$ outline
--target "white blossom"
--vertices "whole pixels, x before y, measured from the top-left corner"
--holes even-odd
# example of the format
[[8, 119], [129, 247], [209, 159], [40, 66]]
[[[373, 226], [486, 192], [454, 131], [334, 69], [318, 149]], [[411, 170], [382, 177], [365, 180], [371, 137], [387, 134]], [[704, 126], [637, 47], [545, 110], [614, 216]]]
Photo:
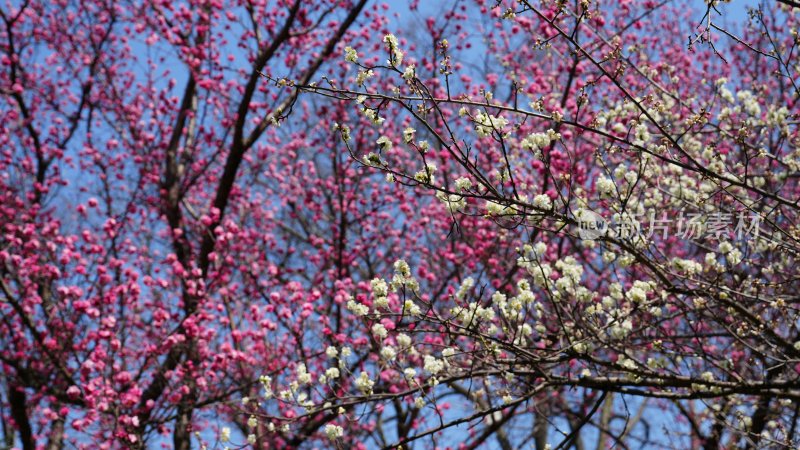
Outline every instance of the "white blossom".
[[369, 309], [367, 306], [357, 302], [352, 299], [346, 303], [346, 308], [354, 314], [358, 316], [364, 316], [369, 313]]
[[338, 357], [338, 351], [335, 347], [331, 346], [328, 346], [326, 350], [326, 356], [329, 358], [335, 358], [337, 355]]
[[404, 302], [404, 309], [411, 315], [418, 315], [422, 312], [418, 305], [415, 304], [412, 300], [408, 299]]
[[533, 200], [533, 206], [539, 209], [548, 210], [552, 207], [552, 203], [550, 197], [545, 194], [540, 194], [535, 196]]
[[358, 59], [358, 55], [356, 51], [351, 47], [347, 46], [346, 48], [345, 46], [345, 60], [352, 63], [356, 63]]
[[374, 381], [370, 379], [369, 373], [365, 372], [361, 372], [355, 381], [355, 385], [357, 389], [366, 394], [372, 394], [372, 389], [374, 385]]
[[614, 182], [605, 177], [600, 177], [595, 184], [597, 191], [601, 196], [605, 195], [609, 195], [613, 194], [616, 188], [614, 185]]
[[430, 149], [430, 145], [428, 141], [426, 140], [419, 140], [417, 144], [418, 147], [420, 152], [424, 154], [425, 153]]
[[491, 135], [494, 130], [502, 134], [503, 128], [508, 124], [508, 120], [499, 116], [489, 115], [479, 112], [473, 118], [475, 129], [478, 136], [483, 137]]
[[415, 67], [412, 63], [405, 68], [405, 69], [402, 76], [406, 81], [410, 81], [414, 77], [415, 73]]
[[472, 183], [468, 178], [464, 177], [461, 177], [455, 180], [455, 186], [456, 190], [460, 191], [464, 191], [469, 189], [472, 187]]
[[514, 210], [512, 207], [508, 206], [495, 202], [491, 200], [487, 200], [485, 206], [487, 211], [487, 215], [492, 216], [497, 216], [510, 215], [514, 214]]
[[376, 278], [371, 281], [371, 287], [374, 295], [378, 297], [386, 297], [388, 294], [388, 286], [384, 279]]
[[301, 384], [308, 384], [312, 381], [311, 376], [307, 371], [307, 369], [304, 363], [299, 363], [296, 369], [297, 381]]
[[391, 149], [393, 144], [391, 140], [387, 137], [387, 136], [383, 135], [375, 142], [381, 147], [381, 149], [385, 151]]
[[421, 183], [434, 184], [434, 179], [433, 175], [437, 169], [436, 165], [432, 162], [428, 162], [425, 167], [414, 175], [415, 180]]
[[403, 130], [403, 139], [405, 143], [409, 143], [413, 141], [414, 135], [416, 131], [413, 127], [408, 127]]
[[401, 333], [396, 337], [397, 344], [402, 348], [410, 347], [411, 343], [411, 339], [407, 334]]
[[397, 354], [394, 348], [390, 346], [386, 346], [382, 348], [380, 353], [383, 358], [388, 361], [394, 360]]
[[433, 375], [436, 375], [444, 369], [444, 363], [436, 358], [430, 355], [425, 355], [424, 360], [424, 369]]
[[388, 336], [388, 332], [384, 325], [379, 323], [378, 324], [374, 324], [372, 327], [372, 334], [377, 337], [382, 339], [387, 337]]
[[552, 142], [560, 139], [561, 135], [552, 129], [548, 129], [546, 133], [533, 133], [524, 138], [520, 143], [522, 148], [526, 150], [529, 150], [540, 156], [540, 150], [550, 145]]
[[383, 41], [390, 52], [390, 58], [388, 62], [391, 66], [398, 67], [403, 64], [402, 63], [404, 55], [399, 47], [399, 43], [396, 37], [392, 34], [388, 34], [384, 37]]
[[325, 428], [325, 432], [329, 440], [335, 440], [343, 436], [343, 427], [333, 424], [327, 424]]
[[360, 70], [356, 78], [356, 82], [358, 86], [362, 86], [365, 84], [366, 80], [374, 76], [374, 74], [373, 70], [369, 69], [369, 70]]

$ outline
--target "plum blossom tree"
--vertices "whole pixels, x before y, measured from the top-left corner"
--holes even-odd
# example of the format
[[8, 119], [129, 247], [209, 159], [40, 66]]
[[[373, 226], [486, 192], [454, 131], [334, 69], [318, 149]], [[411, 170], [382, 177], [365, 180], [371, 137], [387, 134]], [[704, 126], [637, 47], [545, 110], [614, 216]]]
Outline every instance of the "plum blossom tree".
[[548, 448], [795, 448], [800, 405], [800, 339], [797, 287], [799, 179], [797, 5], [787, 1], [750, 8], [746, 20], [731, 25], [717, 2], [459, 1], [394, 5], [358, 0], [26, 1], [10, 1], [0, 6], [0, 115], [0, 226], [1, 432], [7, 447], [36, 448]]

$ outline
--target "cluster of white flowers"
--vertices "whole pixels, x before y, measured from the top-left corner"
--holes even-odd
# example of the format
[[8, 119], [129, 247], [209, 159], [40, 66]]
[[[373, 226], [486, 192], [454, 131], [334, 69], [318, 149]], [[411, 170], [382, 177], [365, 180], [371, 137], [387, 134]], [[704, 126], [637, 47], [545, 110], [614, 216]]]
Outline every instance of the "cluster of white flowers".
[[469, 292], [474, 286], [475, 282], [472, 277], [467, 277], [462, 283], [455, 295], [455, 298], [459, 300], [464, 300]]
[[382, 358], [388, 361], [394, 360], [397, 354], [396, 350], [391, 346], [386, 346], [381, 349], [380, 354]]
[[627, 295], [630, 301], [636, 303], [640, 303], [646, 301], [647, 296], [646, 291], [636, 286], [635, 286], [628, 290]]
[[443, 192], [437, 192], [436, 195], [437, 198], [444, 203], [450, 213], [454, 213], [462, 211], [466, 208], [466, 200], [463, 196], [455, 194], [446, 194]]
[[671, 261], [672, 266], [677, 270], [686, 274], [690, 276], [695, 275], [701, 273], [703, 268], [701, 264], [695, 261], [675, 257]]
[[651, 136], [647, 127], [644, 123], [640, 123], [634, 127], [634, 139], [633, 144], [639, 146], [643, 146], [649, 142], [651, 138]]
[[607, 319], [608, 333], [614, 339], [623, 339], [632, 331], [633, 327], [632, 321], [630, 315], [630, 306], [617, 307], [618, 303], [622, 303], [624, 300], [623, 288], [621, 284], [616, 282], [609, 285], [609, 295], [602, 297], [601, 302], [592, 308], [587, 308], [587, 313], [600, 313], [605, 309], [608, 313]]
[[370, 108], [365, 106], [362, 110], [363, 114], [375, 125], [379, 126], [383, 124], [385, 120], [385, 118], [379, 116], [375, 109]]
[[356, 301], [351, 297], [346, 304], [346, 308], [351, 312], [357, 316], [366, 316], [369, 312], [369, 307], [360, 303]]
[[344, 52], [345, 50], [345, 60], [352, 63], [356, 63], [358, 59], [358, 55], [356, 51], [356, 50], [349, 46], [346, 46]]
[[405, 143], [411, 143], [414, 137], [414, 135], [416, 131], [413, 127], [408, 127], [403, 130], [403, 139]]
[[631, 332], [633, 327], [631, 319], [627, 318], [619, 322], [609, 317], [611, 320], [615, 321], [611, 327], [609, 328], [609, 332], [612, 338], [617, 339], [622, 339], [626, 337]]
[[477, 112], [473, 118], [474, 125], [476, 133], [481, 137], [489, 136], [495, 131], [502, 134], [504, 127], [510, 123], [506, 119], [499, 116], [489, 115], [482, 112]]
[[576, 289], [578, 286], [584, 270], [581, 264], [572, 256], [569, 256], [555, 262], [555, 267], [560, 270], [561, 275], [555, 284], [556, 288], [562, 291], [574, 294]]
[[264, 391], [263, 395], [265, 399], [269, 399], [273, 397], [272, 384], [272, 378], [265, 375], [259, 376], [259, 381], [263, 387]]
[[329, 440], [335, 440], [343, 436], [344, 432], [343, 427], [333, 424], [327, 424], [325, 428], [325, 432]]
[[258, 424], [258, 420], [256, 416], [252, 415], [248, 418], [247, 424], [249, 428], [255, 428]]
[[387, 136], [383, 135], [376, 140], [376, 142], [381, 148], [381, 150], [386, 151], [392, 148], [393, 144], [391, 140]]
[[701, 373], [699, 377], [701, 381], [707, 382], [705, 383], [692, 383], [692, 389], [696, 391], [703, 392], [720, 392], [721, 390], [719, 386], [709, 386], [707, 383], [712, 383], [715, 379], [713, 373], [709, 371], [704, 371], [706, 372]]
[[490, 307], [486, 308], [474, 302], [470, 302], [466, 308], [456, 306], [451, 309], [451, 313], [461, 322], [465, 324], [474, 322], [477, 320], [490, 321], [494, 319], [495, 315], [495, 311]]
[[374, 297], [374, 304], [375, 308], [387, 308], [389, 304], [388, 297], [388, 287], [387, 283], [383, 280], [379, 278], [376, 278], [371, 281], [371, 286]]
[[393, 265], [395, 272], [393, 279], [390, 286], [393, 291], [397, 291], [403, 285], [409, 286], [414, 291], [418, 290], [419, 286], [416, 280], [412, 276], [410, 267], [405, 260], [399, 259]]
[[383, 339], [387, 337], [388, 336], [388, 332], [384, 325], [379, 323], [378, 324], [374, 324], [372, 327], [372, 334], [377, 338]]
[[340, 374], [340, 373], [339, 369], [335, 367], [333, 367], [326, 369], [324, 376], [324, 381], [321, 376], [320, 378], [321, 378], [320, 382], [323, 383], [327, 382], [327, 380], [333, 380], [339, 378]]
[[513, 208], [501, 204], [491, 200], [487, 200], [485, 205], [487, 212], [487, 216], [499, 216], [515, 214]]
[[359, 87], [363, 87], [367, 80], [372, 77], [374, 76], [374, 72], [371, 68], [367, 70], [362, 70], [358, 73], [356, 78], [356, 82]]
[[613, 181], [605, 177], [602, 176], [597, 179], [595, 186], [598, 193], [602, 196], [607, 196], [613, 194], [615, 191], [615, 185]]
[[740, 427], [745, 430], [749, 430], [752, 426], [752, 418], [743, 414], [741, 411], [737, 411], [737, 416], [738, 422]]
[[504, 12], [502, 16], [501, 15], [502, 19], [509, 20], [513, 19], [517, 16], [516, 15], [515, 11], [511, 8], [507, 8]]
[[331, 367], [326, 370], [325, 375], [328, 379], [335, 379], [339, 378], [340, 374], [340, 373], [339, 369], [335, 367]]
[[363, 157], [362, 162], [368, 166], [382, 168], [387, 166], [388, 164], [381, 156], [373, 152], [371, 152]]
[[638, 280], [636, 280], [626, 294], [629, 300], [634, 303], [641, 303], [647, 300], [647, 295], [653, 290], [653, 285], [649, 282], [645, 282]]
[[[497, 307], [503, 317], [509, 320], [518, 321], [520, 312], [528, 305], [534, 305], [536, 318], [541, 318], [542, 314], [542, 307], [540, 303], [536, 302], [536, 298], [532, 290], [529, 281], [522, 279], [517, 282], [518, 295], [509, 298], [504, 294], [500, 292], [495, 292], [492, 297], [492, 304]], [[524, 324], [524, 329], [522, 334], [517, 336], [530, 335], [530, 325]]]
[[541, 287], [547, 286], [548, 281], [552, 273], [552, 269], [550, 265], [542, 262], [541, 259], [547, 250], [547, 246], [542, 241], [533, 246], [526, 244], [522, 249], [522, 254], [517, 260], [517, 264], [528, 272], [533, 278], [534, 285]]
[[537, 157], [542, 156], [540, 150], [548, 146], [553, 142], [560, 139], [561, 135], [552, 129], [548, 129], [545, 133], [533, 133], [524, 138], [520, 143], [522, 148], [526, 150], [529, 150], [535, 153]]
[[411, 300], [410, 299], [406, 299], [404, 303], [404, 311], [411, 315], [415, 316], [421, 314], [421, 310], [419, 306]]
[[533, 278], [532, 278], [534, 285], [542, 288], [547, 287], [553, 270], [550, 264], [544, 263], [536, 263], [534, 264], [530, 264], [525, 267]]
[[410, 337], [407, 334], [401, 333], [396, 336], [396, 341], [399, 346], [404, 349], [410, 347], [412, 342]]
[[743, 104], [745, 112], [750, 115], [756, 117], [760, 115], [761, 109], [756, 96], [754, 96], [752, 92], [748, 90], [745, 90], [737, 92], [736, 96], [739, 101]]
[[397, 67], [401, 66], [403, 59], [404, 55], [399, 47], [399, 43], [396, 37], [392, 34], [388, 34], [384, 36], [383, 42], [386, 44], [387, 49], [390, 53], [390, 57], [387, 63], [392, 66]]
[[356, 388], [360, 390], [363, 394], [371, 395], [375, 382], [371, 380], [370, 375], [366, 372], [361, 372], [359, 376], [356, 378], [355, 383]]
[[573, 348], [577, 353], [584, 354], [590, 351], [590, 347], [587, 343], [583, 342], [578, 342], [573, 345]]
[[334, 123], [333, 127], [334, 131], [339, 130], [341, 135], [342, 139], [346, 142], [351, 140], [351, 132], [350, 128], [346, 125], [341, 124], [337, 123]]
[[472, 187], [472, 183], [468, 178], [464, 177], [461, 177], [455, 180], [455, 186], [456, 190], [460, 191], [464, 191], [469, 189]]
[[716, 253], [712, 252], [708, 252], [705, 256], [704, 261], [706, 268], [715, 270], [719, 270], [722, 266], [718, 262]]
[[402, 76], [406, 81], [410, 81], [414, 78], [415, 74], [415, 65], [411, 64], [410, 63], [405, 69]]
[[445, 365], [444, 361], [438, 359], [431, 355], [424, 355], [424, 364], [423, 368], [432, 375], [436, 375], [444, 369]]
[[549, 196], [545, 194], [539, 194], [534, 197], [533, 202], [533, 206], [539, 209], [544, 210], [549, 210], [552, 206], [552, 202]]
[[719, 251], [726, 256], [728, 263], [732, 265], [736, 265], [740, 263], [743, 257], [742, 252], [727, 241], [724, 241], [719, 244]]
[[769, 109], [766, 115], [765, 120], [766, 124], [771, 127], [778, 128], [783, 127], [786, 125], [788, 117], [790, 116], [790, 111], [784, 106], [780, 106], [779, 108], [774, 105], [770, 105]]
[[303, 384], [309, 384], [312, 380], [311, 375], [307, 371], [307, 369], [304, 363], [299, 363], [296, 369], [296, 374], [298, 383]]
[[735, 103], [735, 99], [733, 95], [729, 89], [725, 85], [728, 79], [724, 78], [719, 78], [715, 83], [718, 88], [719, 95], [722, 99], [731, 104]]
[[336, 358], [338, 355], [338, 351], [335, 347], [331, 346], [328, 346], [326, 350], [326, 356], [331, 359]]
[[434, 184], [434, 177], [433, 175], [437, 169], [436, 165], [432, 162], [428, 162], [425, 167], [414, 175], [415, 180], [421, 183], [430, 184]]
[[616, 362], [618, 365], [626, 369], [632, 370], [637, 368], [637, 365], [635, 361], [629, 358], [628, 358], [624, 355], [619, 355], [619, 356]]

